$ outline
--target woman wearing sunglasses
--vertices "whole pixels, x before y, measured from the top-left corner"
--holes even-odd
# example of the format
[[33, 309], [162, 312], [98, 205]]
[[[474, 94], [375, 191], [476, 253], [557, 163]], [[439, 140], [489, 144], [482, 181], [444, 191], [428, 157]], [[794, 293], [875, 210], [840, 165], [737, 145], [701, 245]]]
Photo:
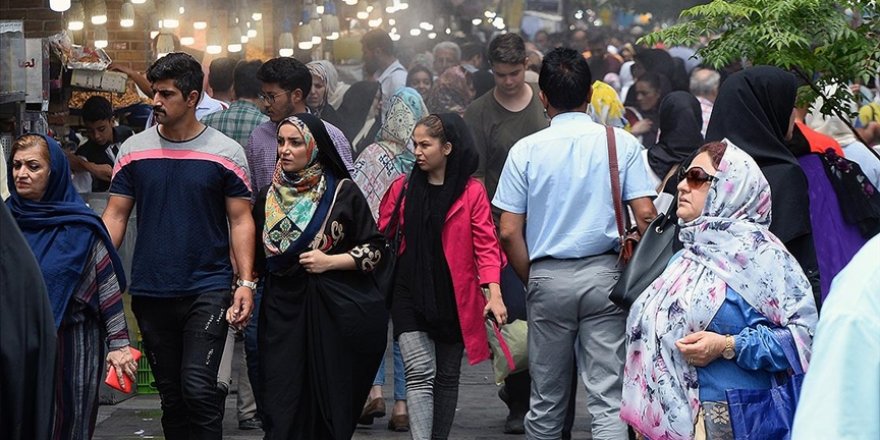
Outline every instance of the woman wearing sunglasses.
[[673, 256], [665, 271], [633, 304], [627, 322], [627, 352], [621, 417], [645, 437], [653, 439], [733, 439], [725, 391], [729, 389], [770, 389], [772, 376], [791, 367], [783, 351], [783, 344], [794, 344], [805, 371], [810, 355], [811, 338], [817, 322], [817, 312], [809, 281], [797, 261], [768, 229], [771, 216], [770, 188], [756, 161], [727, 140], [704, 145], [687, 168], [680, 175], [678, 209], [680, 236], [684, 249]]

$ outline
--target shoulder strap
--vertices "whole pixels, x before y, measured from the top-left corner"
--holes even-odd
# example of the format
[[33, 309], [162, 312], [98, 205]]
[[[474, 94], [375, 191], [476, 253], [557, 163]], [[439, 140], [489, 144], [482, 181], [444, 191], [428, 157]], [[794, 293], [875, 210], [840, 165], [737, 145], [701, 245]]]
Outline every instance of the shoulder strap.
[[615, 212], [615, 217], [620, 240], [622, 245], [625, 234], [625, 230], [623, 208], [622, 199], [619, 176], [618, 160], [616, 148], [616, 141], [612, 126], [606, 126], [606, 137], [609, 160], [609, 165], [613, 203]]

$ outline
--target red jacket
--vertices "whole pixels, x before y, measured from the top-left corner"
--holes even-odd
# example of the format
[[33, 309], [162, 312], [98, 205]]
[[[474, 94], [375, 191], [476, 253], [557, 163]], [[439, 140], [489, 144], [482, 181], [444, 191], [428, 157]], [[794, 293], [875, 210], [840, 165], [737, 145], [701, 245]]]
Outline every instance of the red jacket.
[[[483, 311], [487, 302], [481, 290], [481, 285], [500, 282], [500, 273], [505, 261], [499, 243], [486, 191], [478, 180], [470, 178], [461, 196], [451, 206], [442, 229], [442, 242], [453, 285], [463, 340], [470, 364], [474, 365], [489, 358], [488, 340], [484, 323]], [[394, 181], [381, 201], [378, 225], [382, 231], [390, 221], [395, 204], [407, 180], [405, 174]], [[399, 217], [403, 227], [405, 196], [401, 202]], [[405, 236], [400, 245], [399, 254], [405, 250]]]

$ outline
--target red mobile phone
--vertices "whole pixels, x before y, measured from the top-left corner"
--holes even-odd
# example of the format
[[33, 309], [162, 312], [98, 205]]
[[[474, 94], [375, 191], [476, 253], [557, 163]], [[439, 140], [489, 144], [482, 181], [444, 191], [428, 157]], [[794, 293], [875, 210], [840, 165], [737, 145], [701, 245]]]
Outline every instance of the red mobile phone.
[[[125, 374], [123, 374], [123, 380], [124, 388], [120, 385], [115, 367], [111, 366], [106, 377], [105, 382], [108, 386], [125, 393], [130, 393], [133, 389], [133, 380]], [[135, 362], [139, 360], [141, 356], [141, 352], [132, 347], [129, 347], [130, 350]]]

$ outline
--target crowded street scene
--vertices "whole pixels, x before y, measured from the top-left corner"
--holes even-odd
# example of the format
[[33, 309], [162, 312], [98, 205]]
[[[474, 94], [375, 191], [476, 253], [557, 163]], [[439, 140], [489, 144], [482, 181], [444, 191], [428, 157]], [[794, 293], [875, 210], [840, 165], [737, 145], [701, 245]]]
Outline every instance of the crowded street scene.
[[874, 0], [89, 0], [0, 0], [0, 439], [5, 440], [346, 440], [350, 439], [475, 440], [880, 440], [880, 5]]

